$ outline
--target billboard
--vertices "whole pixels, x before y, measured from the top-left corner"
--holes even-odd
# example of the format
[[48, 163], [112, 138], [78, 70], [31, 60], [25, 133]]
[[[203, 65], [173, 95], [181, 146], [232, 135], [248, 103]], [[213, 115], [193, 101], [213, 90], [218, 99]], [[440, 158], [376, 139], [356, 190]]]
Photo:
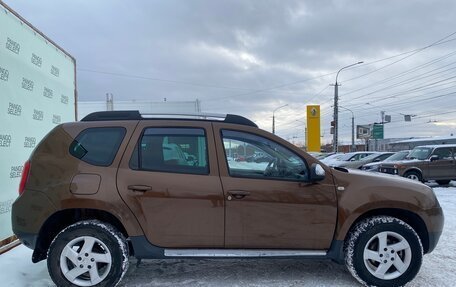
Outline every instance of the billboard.
[[307, 108], [307, 151], [314, 152], [321, 152], [321, 146], [320, 115], [320, 105], [308, 105]]
[[11, 228], [11, 206], [18, 194], [18, 188], [23, 165], [35, 147], [47, 132], [61, 122], [75, 121], [75, 103], [76, 99], [75, 76], [75, 60], [69, 55], [4, 4], [0, 0], [0, 146], [0, 242], [13, 235]]

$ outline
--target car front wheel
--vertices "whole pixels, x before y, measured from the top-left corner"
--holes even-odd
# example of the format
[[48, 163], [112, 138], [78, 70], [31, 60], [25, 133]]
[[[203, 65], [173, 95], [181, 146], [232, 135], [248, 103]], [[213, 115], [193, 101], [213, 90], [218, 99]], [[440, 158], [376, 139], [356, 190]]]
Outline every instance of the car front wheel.
[[124, 236], [112, 226], [97, 220], [88, 220], [79, 222], [69, 226], [62, 231], [55, 237], [50, 246], [48, 252], [48, 267], [49, 273], [56, 286], [116, 286], [120, 281], [128, 268], [128, 257], [129, 259], [128, 246]]
[[419, 172], [415, 171], [409, 171], [404, 174], [404, 178], [405, 177], [409, 179], [417, 181], [421, 181], [421, 182], [423, 181], [422, 176]]
[[354, 277], [362, 284], [368, 286], [402, 286], [413, 279], [419, 271], [422, 262], [423, 252], [423, 248], [419, 237], [412, 227], [400, 219], [388, 216], [377, 216], [361, 220], [351, 231], [345, 244], [345, 256], [346, 266]]

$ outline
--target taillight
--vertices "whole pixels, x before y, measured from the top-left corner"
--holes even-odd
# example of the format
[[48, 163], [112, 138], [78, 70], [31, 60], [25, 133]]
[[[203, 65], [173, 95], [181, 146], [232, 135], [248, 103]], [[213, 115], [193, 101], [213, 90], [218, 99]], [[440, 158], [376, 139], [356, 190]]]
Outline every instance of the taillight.
[[22, 173], [21, 179], [19, 187], [19, 195], [22, 195], [24, 191], [26, 183], [27, 183], [28, 178], [30, 170], [30, 168], [31, 164], [29, 160], [27, 161], [26, 161], [23, 168]]

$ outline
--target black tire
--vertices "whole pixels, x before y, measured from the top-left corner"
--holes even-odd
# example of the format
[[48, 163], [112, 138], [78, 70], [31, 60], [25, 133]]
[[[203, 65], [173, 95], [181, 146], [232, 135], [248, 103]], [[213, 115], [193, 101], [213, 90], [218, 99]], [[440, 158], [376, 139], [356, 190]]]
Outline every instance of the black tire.
[[[89, 286], [106, 287], [116, 286], [121, 280], [128, 268], [129, 250], [124, 235], [111, 225], [97, 220], [88, 220], [75, 223], [64, 229], [55, 237], [50, 246], [48, 251], [47, 258], [48, 271], [52, 279], [57, 286]], [[101, 280], [92, 285], [85, 285], [80, 283], [90, 281], [95, 270]], [[72, 282], [68, 279], [70, 271], [74, 271], [80, 272], [85, 272], [76, 276]], [[101, 255], [103, 259], [99, 263], [97, 256]], [[83, 251], [87, 244], [89, 253]], [[63, 253], [64, 250], [70, 253]], [[71, 253], [71, 256], [64, 255]], [[95, 244], [90, 244], [93, 240]]]
[[450, 180], [436, 180], [436, 182], [440, 185], [448, 185], [450, 182]]
[[[376, 217], [367, 218], [356, 224], [349, 234], [345, 244], [345, 262], [348, 269], [353, 276], [362, 284], [366, 286], [392, 287], [397, 286], [402, 286], [411, 281], [416, 275], [421, 267], [423, 255], [423, 248], [419, 237], [412, 227], [403, 221], [393, 217], [387, 216], [374, 216]], [[389, 232], [385, 238], [386, 242], [391, 239], [384, 249], [373, 252], [374, 254], [378, 254], [378, 258], [381, 262], [365, 258], [365, 250], [380, 249], [380, 236], [386, 232]], [[397, 248], [396, 252], [393, 244], [400, 241], [394, 241], [395, 236], [399, 236], [406, 240], [410, 248], [403, 249]], [[375, 272], [379, 272], [385, 276], [389, 276], [392, 278], [381, 278], [374, 276]], [[405, 266], [401, 272], [395, 265], [400, 266], [401, 262]], [[381, 272], [380, 268], [386, 272]]]
[[421, 173], [417, 171], [411, 170], [413, 171], [407, 171], [404, 175], [405, 178], [407, 178], [418, 181], [423, 182], [423, 178]]

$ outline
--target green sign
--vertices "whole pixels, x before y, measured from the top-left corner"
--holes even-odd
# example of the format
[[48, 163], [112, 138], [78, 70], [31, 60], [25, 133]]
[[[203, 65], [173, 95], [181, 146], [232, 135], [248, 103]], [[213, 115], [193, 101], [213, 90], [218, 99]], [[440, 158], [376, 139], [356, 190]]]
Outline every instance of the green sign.
[[373, 125], [372, 134], [372, 138], [375, 139], [384, 139], [384, 125], [382, 124], [375, 124]]

